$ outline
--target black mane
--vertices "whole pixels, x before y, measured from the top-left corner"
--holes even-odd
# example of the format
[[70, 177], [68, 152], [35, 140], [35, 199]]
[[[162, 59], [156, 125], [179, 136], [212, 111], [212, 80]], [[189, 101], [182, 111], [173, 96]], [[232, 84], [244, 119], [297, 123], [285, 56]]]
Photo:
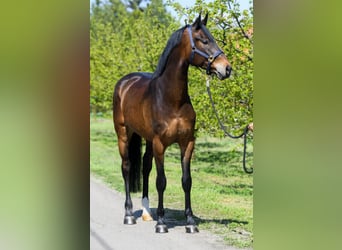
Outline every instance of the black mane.
[[165, 48], [159, 59], [159, 61], [156, 69], [154, 73], [153, 74], [152, 78], [154, 78], [158, 77], [164, 72], [167, 61], [170, 54], [174, 47], [175, 47], [180, 43], [184, 29], [188, 26], [184, 26], [173, 33], [169, 39]]

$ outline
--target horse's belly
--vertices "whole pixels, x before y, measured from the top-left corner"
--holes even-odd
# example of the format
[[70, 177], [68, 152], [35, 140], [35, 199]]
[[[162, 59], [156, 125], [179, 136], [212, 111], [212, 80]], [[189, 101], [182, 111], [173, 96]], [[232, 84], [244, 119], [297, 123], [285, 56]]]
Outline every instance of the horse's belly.
[[125, 120], [125, 124], [129, 129], [138, 134], [147, 140], [152, 141], [153, 137], [153, 131], [150, 122], [146, 121], [146, 117], [142, 114], [145, 113], [141, 110], [137, 112], [132, 112], [127, 116]]

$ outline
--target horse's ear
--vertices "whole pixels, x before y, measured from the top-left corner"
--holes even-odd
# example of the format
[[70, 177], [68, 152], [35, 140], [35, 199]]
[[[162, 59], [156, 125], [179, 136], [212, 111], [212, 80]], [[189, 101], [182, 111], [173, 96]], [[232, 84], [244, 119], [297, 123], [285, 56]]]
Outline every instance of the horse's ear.
[[205, 27], [206, 26], [208, 18], [208, 12], [205, 17], [202, 21], [202, 23]]
[[201, 24], [201, 12], [198, 17], [196, 19], [192, 26], [196, 28], [197, 29], [199, 29]]

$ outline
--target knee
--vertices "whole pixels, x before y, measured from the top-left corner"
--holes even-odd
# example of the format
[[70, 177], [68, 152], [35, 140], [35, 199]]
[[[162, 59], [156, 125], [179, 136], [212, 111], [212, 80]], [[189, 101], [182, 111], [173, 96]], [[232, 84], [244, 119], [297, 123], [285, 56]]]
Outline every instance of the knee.
[[162, 191], [164, 191], [166, 187], [166, 183], [167, 183], [165, 175], [161, 175], [163, 176], [157, 176], [156, 184], [157, 188], [157, 190]]
[[188, 176], [183, 176], [182, 179], [182, 186], [184, 191], [189, 191], [191, 189], [192, 183], [192, 179], [190, 175], [186, 175]]

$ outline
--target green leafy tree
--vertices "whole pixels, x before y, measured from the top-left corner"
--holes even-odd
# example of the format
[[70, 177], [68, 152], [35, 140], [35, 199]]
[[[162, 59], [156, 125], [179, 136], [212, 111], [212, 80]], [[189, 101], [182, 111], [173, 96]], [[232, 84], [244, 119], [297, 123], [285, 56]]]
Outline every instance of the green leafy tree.
[[[214, 78], [210, 81], [211, 89], [219, 116], [229, 131], [236, 134], [241, 132], [245, 125], [249, 123], [253, 120], [253, 7], [251, 6], [249, 10], [241, 10], [238, 1], [228, 0], [216, 0], [209, 3], [203, 3], [203, 1], [197, 0], [195, 4], [192, 8], [185, 8], [175, 1], [168, 1], [168, 4], [172, 6], [177, 12], [179, 17], [185, 19], [189, 24], [197, 17], [198, 13], [209, 13], [208, 28], [211, 32], [231, 63], [233, 68], [233, 73], [231, 77], [223, 82]], [[209, 100], [206, 90], [205, 82], [207, 77], [204, 71], [200, 72], [190, 67], [189, 86], [193, 104], [197, 113], [197, 127], [199, 130], [219, 136], [224, 135], [220, 129]]]
[[133, 9], [118, 0], [112, 0], [108, 2], [97, 2], [92, 8], [90, 19], [90, 69], [91, 73], [90, 90], [90, 102], [92, 113], [106, 112], [110, 111], [112, 106], [112, 96], [115, 83], [126, 74], [139, 71], [150, 72], [154, 71], [167, 40], [173, 31], [180, 26], [178, 25], [167, 11], [161, 0], [153, 0], [142, 10], [138, 8]]
[[[148, 72], [153, 72], [156, 68], [160, 56], [171, 34], [181, 26], [166, 10], [162, 0], [149, 0], [142, 8], [142, 1], [135, 1], [137, 7], [131, 8], [127, 1], [113, 0], [102, 2], [98, 0], [92, 7], [90, 19], [90, 64], [91, 68], [90, 99], [91, 109], [93, 113], [110, 111], [112, 106], [112, 95], [115, 83], [126, 74], [139, 71]], [[167, 1], [178, 13], [178, 20], [185, 19], [189, 24], [197, 17], [198, 13], [209, 13], [208, 27], [222, 49], [233, 66], [233, 72], [232, 77], [222, 82], [214, 77], [211, 81], [211, 88], [219, 115], [228, 129], [234, 133], [240, 132], [243, 127], [253, 119], [253, 6], [248, 10], [241, 11], [237, 0], [216, 0], [207, 4], [198, 0], [192, 8], [184, 8], [176, 2]], [[212, 110], [205, 86], [206, 76], [204, 71], [190, 67], [189, 76], [189, 89], [193, 104], [197, 114], [197, 130], [219, 136], [223, 135]]]

